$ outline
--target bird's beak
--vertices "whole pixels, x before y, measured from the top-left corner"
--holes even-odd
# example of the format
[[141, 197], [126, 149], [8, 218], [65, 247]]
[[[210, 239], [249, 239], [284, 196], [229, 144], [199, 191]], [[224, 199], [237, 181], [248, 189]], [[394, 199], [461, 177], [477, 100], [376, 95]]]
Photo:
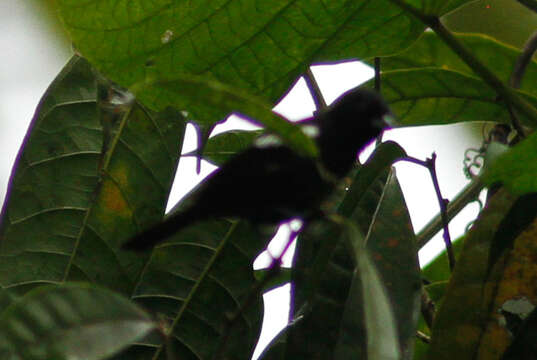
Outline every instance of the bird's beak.
[[394, 114], [390, 113], [388, 113], [379, 119], [379, 124], [375, 124], [381, 128], [384, 129], [389, 128], [393, 128], [398, 127], [398, 123]]

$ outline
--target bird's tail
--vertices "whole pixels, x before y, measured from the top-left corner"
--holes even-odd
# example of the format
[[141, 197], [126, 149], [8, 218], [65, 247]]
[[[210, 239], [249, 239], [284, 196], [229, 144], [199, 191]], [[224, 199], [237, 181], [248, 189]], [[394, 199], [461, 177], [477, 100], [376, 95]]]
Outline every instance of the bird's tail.
[[162, 222], [155, 225], [139, 233], [122, 245], [122, 248], [127, 250], [142, 251], [147, 250], [153, 247], [158, 243], [163, 241], [184, 228], [198, 221], [202, 220], [199, 216], [192, 211], [187, 211], [185, 212], [180, 212], [168, 217]]

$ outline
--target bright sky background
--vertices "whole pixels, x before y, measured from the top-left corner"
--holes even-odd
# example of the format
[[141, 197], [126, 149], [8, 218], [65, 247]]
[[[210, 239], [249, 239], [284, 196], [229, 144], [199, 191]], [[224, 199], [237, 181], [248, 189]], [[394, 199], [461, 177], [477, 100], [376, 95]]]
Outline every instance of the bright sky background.
[[[69, 51], [57, 41], [47, 36], [47, 26], [24, 1], [5, 0], [0, 3], [0, 48], [5, 50], [0, 66], [0, 138], [3, 155], [0, 159], [0, 200], [4, 197], [12, 165], [36, 106], [46, 88], [63, 67], [70, 55]], [[443, 196], [450, 199], [457, 194], [467, 181], [462, 172], [462, 162], [465, 149], [479, 145], [477, 140], [457, 126], [445, 127], [428, 127], [392, 130], [386, 133], [384, 139], [393, 139], [400, 143], [410, 156], [424, 159], [435, 150], [437, 154], [437, 169]], [[427, 170], [412, 164], [401, 163], [396, 165], [398, 175], [412, 219], [415, 230], [420, 230], [438, 211], [438, 204]], [[314, 73], [328, 103], [332, 102], [338, 95], [371, 77], [373, 71], [356, 62], [335, 66], [319, 66], [314, 68]], [[276, 106], [275, 110], [293, 120], [311, 116], [314, 107], [303, 79], [295, 85], [286, 98]], [[204, 162], [200, 176], [195, 175], [195, 159], [183, 158], [178, 173], [181, 177], [174, 185], [170, 199], [171, 206], [214, 168], [211, 164]], [[288, 286], [276, 290], [265, 296], [271, 323], [260, 341], [265, 344], [268, 338], [267, 332], [273, 333], [285, 325], [288, 310], [286, 296], [289, 291]], [[450, 227], [452, 238], [459, 236], [470, 220], [476, 216], [478, 209], [477, 204], [472, 204], [452, 221]], [[426, 263], [444, 248], [440, 233], [419, 254], [422, 265]], [[182, 152], [191, 151], [196, 145], [191, 134]], [[277, 254], [279, 245], [275, 243], [270, 246], [271, 254]], [[217, 127], [217, 131], [223, 131], [229, 124]], [[261, 267], [264, 260], [262, 256], [256, 265]], [[233, 126], [244, 126], [235, 121]], [[193, 134], [193, 129], [189, 127], [188, 133]]]

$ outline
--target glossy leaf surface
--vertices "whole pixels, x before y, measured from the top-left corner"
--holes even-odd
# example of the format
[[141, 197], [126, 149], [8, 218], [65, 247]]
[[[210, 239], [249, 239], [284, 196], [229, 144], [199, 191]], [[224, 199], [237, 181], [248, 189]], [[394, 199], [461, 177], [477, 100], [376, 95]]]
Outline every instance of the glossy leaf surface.
[[[130, 295], [144, 263], [144, 256], [120, 251], [119, 246], [124, 240], [142, 228], [161, 219], [175, 172], [185, 122], [178, 112], [171, 110], [155, 113], [134, 102], [131, 108], [116, 119], [108, 134], [102, 130], [96, 98], [96, 81], [92, 69], [85, 60], [74, 56], [50, 87], [39, 105], [14, 168], [10, 182], [9, 193], [3, 208], [0, 233], [1, 237], [0, 283], [4, 286], [26, 286], [30, 283], [47, 283], [68, 280], [82, 280], [100, 283]], [[103, 140], [110, 135], [108, 151], [102, 154]]]
[[147, 333], [156, 325], [149, 315], [127, 299], [111, 291], [84, 285], [55, 286], [44, 287], [31, 292], [0, 314], [0, 350], [2, 358], [31, 360], [46, 359], [79, 359], [96, 360], [108, 357]]

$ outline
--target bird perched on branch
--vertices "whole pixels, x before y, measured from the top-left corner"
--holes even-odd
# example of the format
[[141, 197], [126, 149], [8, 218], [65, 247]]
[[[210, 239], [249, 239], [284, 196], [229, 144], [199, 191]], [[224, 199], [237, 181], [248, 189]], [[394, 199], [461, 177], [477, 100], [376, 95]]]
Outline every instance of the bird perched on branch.
[[253, 146], [238, 154], [207, 177], [196, 192], [190, 206], [169, 216], [162, 222], [141, 232], [124, 244], [123, 248], [135, 250], [145, 250], [164, 240], [175, 233], [192, 224], [213, 218], [225, 217], [242, 218], [257, 224], [276, 224], [295, 217], [306, 219], [318, 213], [322, 202], [334, 187], [337, 180], [345, 176], [355, 163], [358, 152], [368, 143], [377, 137], [388, 124], [383, 120], [390, 112], [388, 107], [379, 95], [368, 90], [356, 88], [344, 94], [329, 107], [306, 122], [318, 128], [316, 140], [319, 151], [319, 159], [313, 159], [299, 154], [284, 144]]

